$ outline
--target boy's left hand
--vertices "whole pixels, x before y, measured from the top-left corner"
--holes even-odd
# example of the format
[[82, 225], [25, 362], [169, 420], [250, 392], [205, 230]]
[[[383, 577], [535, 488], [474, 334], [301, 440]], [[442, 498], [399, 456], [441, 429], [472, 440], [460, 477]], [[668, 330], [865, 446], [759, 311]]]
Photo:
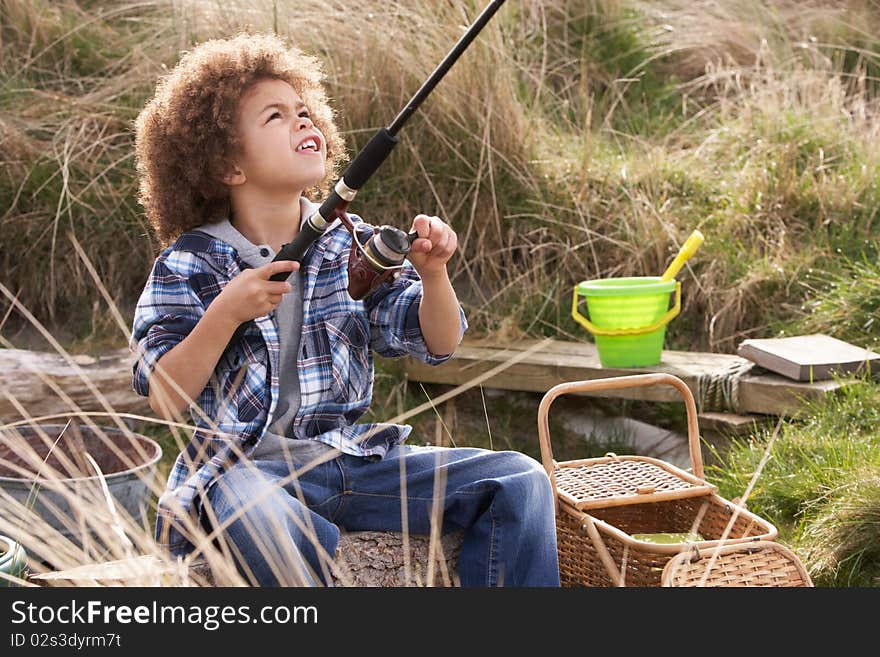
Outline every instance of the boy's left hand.
[[408, 257], [413, 266], [422, 278], [445, 271], [446, 264], [457, 248], [457, 236], [450, 226], [438, 217], [419, 214], [414, 219], [411, 230], [417, 232], [419, 236], [413, 243]]

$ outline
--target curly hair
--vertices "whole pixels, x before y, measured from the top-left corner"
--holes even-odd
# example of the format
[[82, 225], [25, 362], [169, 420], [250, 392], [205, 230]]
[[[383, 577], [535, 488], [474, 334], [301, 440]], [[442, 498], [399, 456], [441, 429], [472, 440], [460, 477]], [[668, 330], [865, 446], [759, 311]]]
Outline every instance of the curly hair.
[[250, 86], [261, 79], [276, 78], [289, 83], [308, 107], [313, 123], [324, 135], [327, 152], [325, 179], [312, 191], [319, 194], [326, 191], [344, 154], [344, 143], [339, 134], [323, 85], [323, 76], [319, 60], [285, 44], [278, 36], [241, 33], [233, 38], [207, 40], [184, 54], [173, 70], [159, 80], [154, 94], [137, 117], [135, 124], [135, 150], [140, 202], [163, 247], [169, 245], [181, 234], [204, 223], [220, 220], [229, 213], [229, 192], [222, 179], [229, 162], [240, 152], [240, 140], [236, 132], [236, 116], [239, 100]]

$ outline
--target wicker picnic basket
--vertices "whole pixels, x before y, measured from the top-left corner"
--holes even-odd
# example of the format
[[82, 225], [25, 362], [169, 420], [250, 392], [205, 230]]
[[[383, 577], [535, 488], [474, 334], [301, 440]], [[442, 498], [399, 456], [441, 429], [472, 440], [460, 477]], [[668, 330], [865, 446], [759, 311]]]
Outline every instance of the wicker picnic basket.
[[722, 546], [714, 549], [700, 549], [696, 543], [690, 552], [681, 552], [668, 561], [662, 572], [661, 587], [814, 587], [810, 577], [799, 558], [788, 548], [776, 542], [760, 541]]
[[[683, 381], [669, 374], [655, 373], [558, 384], [544, 395], [538, 410], [538, 429], [543, 463], [556, 495], [556, 517], [560, 575], [562, 586], [660, 586], [663, 569], [669, 560], [680, 553], [691, 553], [694, 542], [655, 543], [632, 535], [698, 533], [700, 550], [731, 544], [774, 540], [778, 532], [773, 525], [744, 508], [719, 496], [715, 487], [704, 480], [696, 407], [692, 393]], [[607, 455], [601, 458], [555, 462], [550, 442], [548, 417], [550, 405], [558, 396], [571, 393], [596, 393], [615, 389], [671, 384], [684, 398], [687, 412], [688, 438], [692, 472], [687, 472], [664, 461], [648, 457]]]

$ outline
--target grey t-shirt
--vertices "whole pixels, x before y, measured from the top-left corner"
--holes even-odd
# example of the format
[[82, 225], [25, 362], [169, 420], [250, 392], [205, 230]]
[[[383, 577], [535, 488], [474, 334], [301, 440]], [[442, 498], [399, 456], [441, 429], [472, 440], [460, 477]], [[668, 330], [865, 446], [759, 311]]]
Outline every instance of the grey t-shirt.
[[[288, 279], [293, 289], [284, 295], [275, 312], [280, 345], [279, 362], [279, 397], [274, 416], [261, 439], [249, 457], [253, 460], [284, 460], [301, 463], [309, 460], [334, 447], [315, 440], [301, 440], [292, 437], [291, 425], [300, 407], [301, 399], [297, 363], [302, 327], [302, 278], [299, 271], [293, 271]], [[276, 255], [272, 247], [266, 244], [254, 245], [232, 225], [228, 218], [219, 222], [203, 224], [198, 229], [234, 247], [243, 261], [255, 268], [268, 264]], [[309, 201], [301, 198], [301, 214], [304, 219], [314, 209]]]

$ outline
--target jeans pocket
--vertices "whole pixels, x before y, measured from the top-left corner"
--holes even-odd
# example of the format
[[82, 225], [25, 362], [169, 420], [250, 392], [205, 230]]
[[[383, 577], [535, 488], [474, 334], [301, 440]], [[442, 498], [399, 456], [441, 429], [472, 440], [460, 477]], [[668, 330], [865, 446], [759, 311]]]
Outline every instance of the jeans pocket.
[[327, 338], [332, 369], [331, 391], [336, 402], [348, 404], [362, 400], [368, 396], [372, 382], [369, 352], [368, 325], [365, 317], [354, 313], [343, 313], [323, 318], [324, 332]]

